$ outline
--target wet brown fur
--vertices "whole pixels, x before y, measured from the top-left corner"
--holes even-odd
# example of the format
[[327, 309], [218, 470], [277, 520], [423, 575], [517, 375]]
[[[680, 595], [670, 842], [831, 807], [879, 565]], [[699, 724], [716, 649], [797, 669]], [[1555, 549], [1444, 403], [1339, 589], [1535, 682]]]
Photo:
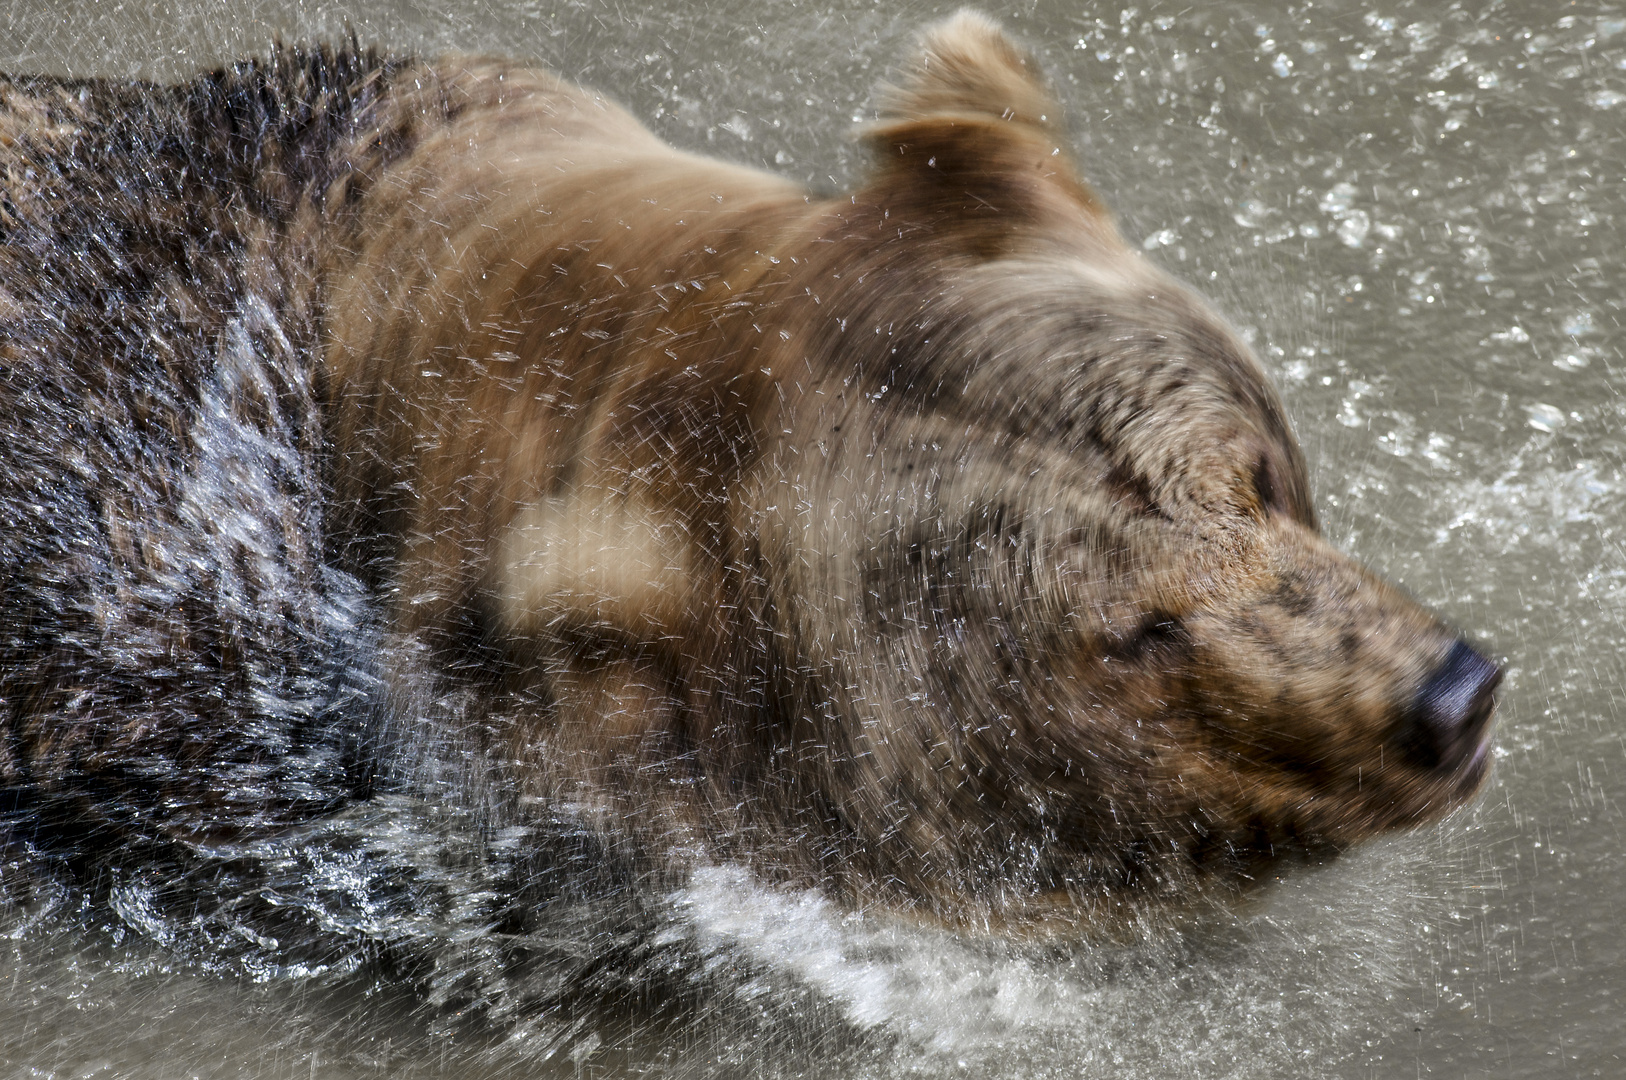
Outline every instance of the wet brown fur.
[[[1404, 708], [1456, 639], [1435, 616], [1327, 544], [1317, 530], [1303, 460], [1275, 394], [1250, 352], [1208, 306], [1129, 247], [1064, 150], [1056, 107], [1030, 61], [983, 18], [965, 13], [933, 29], [867, 135], [876, 163], [861, 187], [819, 199], [776, 177], [671, 150], [615, 105], [545, 73], [490, 61], [384, 68], [347, 89], [354, 114], [264, 231], [286, 312], [303, 315], [290, 349], [319, 354], [329, 554], [382, 598], [397, 702], [474, 731], [531, 805], [562, 807], [678, 874], [697, 861], [744, 860], [764, 875], [960, 921], [1035, 919], [1243, 880], [1277, 857], [1325, 851], [1441, 816], [1478, 788], [1485, 762], [1431, 769], [1404, 754]], [[49, 775], [57, 736], [32, 705], [12, 711], [12, 759]]]

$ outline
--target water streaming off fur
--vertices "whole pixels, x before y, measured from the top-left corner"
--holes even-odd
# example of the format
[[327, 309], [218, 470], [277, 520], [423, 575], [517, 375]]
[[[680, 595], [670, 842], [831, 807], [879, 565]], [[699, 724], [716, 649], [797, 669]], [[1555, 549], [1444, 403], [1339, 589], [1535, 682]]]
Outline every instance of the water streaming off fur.
[[[209, 880], [170, 881], [160, 865], [106, 882], [96, 903], [13, 850], [0, 917], [0, 1058], [6, 1075], [38, 1077], [347, 1077], [680, 1075], [1256, 1077], [1293, 1076], [1616, 1076], [1626, 1067], [1623, 817], [1626, 761], [1618, 695], [1626, 597], [1621, 298], [1626, 279], [1626, 6], [1598, 3], [1052, 3], [988, 9], [1036, 49], [1059, 86], [1084, 168], [1147, 252], [1220, 301], [1279, 379], [1316, 474], [1319, 508], [1335, 541], [1441, 610], [1506, 660], [1496, 775], [1480, 804], [1437, 829], [1366, 848], [1332, 867], [1293, 874], [1245, 908], [1138, 928], [1119, 943], [1019, 948], [844, 912], [814, 896], [770, 892], [725, 866], [625, 913], [561, 893], [515, 953], [496, 950], [479, 917], [536, 849], [595, 866], [584, 840], [503, 835], [469, 851], [468, 807], [416, 798], [371, 805], [250, 852], [222, 853]], [[494, 0], [486, 3], [12, 2], [0, 15], [0, 68], [173, 77], [269, 42], [344, 34], [424, 53], [489, 50], [532, 58], [615, 94], [669, 140], [830, 188], [857, 175], [849, 129], [913, 29], [948, 7], [777, 0], [690, 5]], [[329, 944], [308, 956], [291, 955], [237, 914], [249, 893], [297, 927], [320, 926]], [[501, 982], [523, 990], [476, 1023], [435, 1005]], [[421, 942], [429, 971], [380, 971], [379, 944]], [[452, 770], [457, 753], [407, 734], [419, 770]], [[266, 450], [219, 438], [223, 477]], [[555, 983], [622, 1002], [615, 1010], [559, 999]]]

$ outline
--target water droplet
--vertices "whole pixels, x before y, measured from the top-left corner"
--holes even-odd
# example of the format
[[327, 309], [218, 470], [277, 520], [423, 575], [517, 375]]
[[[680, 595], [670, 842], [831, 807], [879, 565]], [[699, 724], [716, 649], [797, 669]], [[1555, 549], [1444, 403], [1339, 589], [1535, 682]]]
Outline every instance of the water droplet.
[[1348, 211], [1358, 191], [1353, 184], [1346, 181], [1336, 184], [1320, 198], [1318, 205], [1323, 212], [1337, 216]]
[[1360, 247], [1371, 227], [1369, 215], [1364, 211], [1354, 210], [1349, 212], [1339, 224], [1337, 234], [1340, 240], [1350, 247]]
[[1564, 333], [1573, 337], [1587, 336], [1595, 331], [1592, 314], [1590, 311], [1580, 311], [1570, 316], [1563, 324]]
[[1566, 420], [1564, 413], [1554, 406], [1543, 403], [1537, 403], [1526, 407], [1529, 426], [1539, 431], [1550, 433], [1565, 425]]
[[1256, 200], [1251, 199], [1242, 201], [1237, 204], [1237, 210], [1233, 215], [1233, 219], [1237, 224], [1247, 228], [1259, 228], [1269, 216], [1273, 214], [1274, 210]]

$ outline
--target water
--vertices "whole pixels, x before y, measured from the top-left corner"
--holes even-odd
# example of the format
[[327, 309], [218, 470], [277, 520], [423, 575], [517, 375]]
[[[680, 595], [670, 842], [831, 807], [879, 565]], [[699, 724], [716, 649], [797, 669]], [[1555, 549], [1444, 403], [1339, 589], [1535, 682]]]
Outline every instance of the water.
[[[1028, 951], [840, 912], [814, 897], [773, 893], [723, 868], [662, 902], [684, 952], [713, 988], [688, 1014], [650, 1009], [561, 1030], [521, 1019], [479, 1035], [424, 1016], [389, 978], [209, 967], [168, 948], [163, 918], [143, 911], [153, 883], [128, 882], [118, 930], [67, 894], [9, 914], [0, 948], [0, 1059], [9, 1075], [40, 1077], [602, 1075], [954, 1075], [1183, 1077], [1617, 1076], [1626, 1068], [1623, 817], [1626, 735], [1619, 718], [1626, 577], [1622, 380], [1626, 130], [1626, 6], [1522, 1], [1484, 4], [1388, 3], [1035, 4], [989, 9], [1037, 51], [1065, 99], [1080, 159], [1135, 241], [1228, 310], [1279, 380], [1315, 473], [1320, 513], [1335, 541], [1441, 610], [1506, 661], [1495, 776], [1480, 803], [1440, 827], [1370, 847], [1326, 870], [1293, 874], [1246, 908], [1114, 945]], [[670, 141], [832, 189], [862, 167], [849, 132], [914, 29], [949, 6], [768, 2], [697, 5], [578, 3], [73, 3], [15, 0], [0, 16], [0, 66], [13, 70], [175, 76], [269, 41], [343, 34], [421, 52], [489, 50], [528, 57], [612, 92]]]

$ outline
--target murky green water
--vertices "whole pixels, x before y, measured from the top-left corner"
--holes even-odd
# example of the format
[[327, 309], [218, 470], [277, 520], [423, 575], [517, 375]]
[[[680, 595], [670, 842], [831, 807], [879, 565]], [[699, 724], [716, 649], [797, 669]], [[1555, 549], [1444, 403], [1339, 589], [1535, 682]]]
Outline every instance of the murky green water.
[[[1295, 875], [1233, 921], [1143, 946], [1037, 958], [843, 917], [806, 897], [771, 896], [721, 875], [686, 897], [703, 935], [785, 977], [764, 985], [756, 1015], [707, 1016], [680, 1030], [530, 1034], [475, 1047], [423, 1031], [381, 990], [225, 979], [172, 964], [163, 949], [19, 923], [0, 949], [0, 1067], [12, 1076], [336, 1076], [731, 1074], [741, 1073], [1171, 1077], [1626, 1076], [1626, 730], [1621, 713], [1626, 507], [1621, 386], [1626, 385], [1626, 6], [1591, 3], [1260, 3], [1038, 4], [988, 8], [1038, 51], [1066, 101], [1081, 160], [1133, 239], [1222, 303], [1278, 377], [1315, 471], [1320, 511], [1334, 539], [1441, 610], [1506, 661], [1496, 776], [1480, 804], [1438, 829], [1375, 846], [1325, 871]], [[850, 181], [860, 166], [848, 132], [914, 29], [950, 6], [752, 0], [703, 4], [529, 3], [50, 2], [14, 0], [0, 14], [0, 66], [14, 70], [174, 75], [268, 42], [344, 33], [419, 52], [490, 50], [533, 58], [617, 95], [669, 140], [830, 188]]]

